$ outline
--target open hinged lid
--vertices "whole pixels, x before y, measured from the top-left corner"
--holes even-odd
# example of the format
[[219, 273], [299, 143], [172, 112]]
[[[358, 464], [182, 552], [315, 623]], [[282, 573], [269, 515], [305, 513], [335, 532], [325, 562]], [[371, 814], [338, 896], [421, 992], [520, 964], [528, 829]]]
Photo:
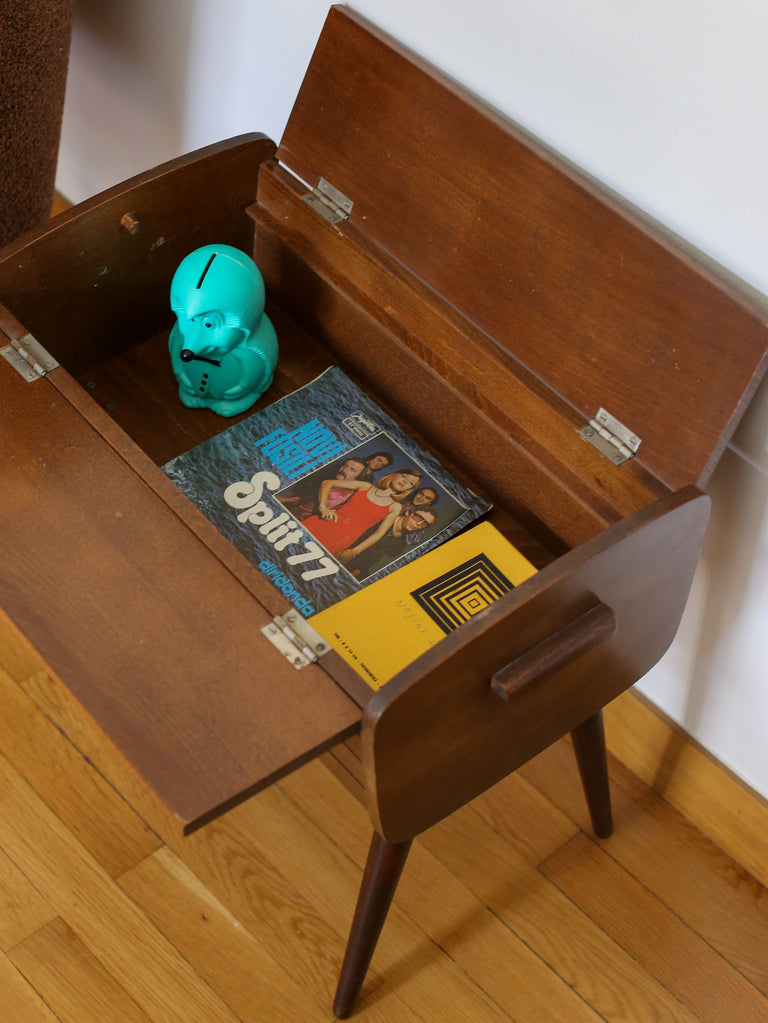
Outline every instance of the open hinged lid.
[[720, 280], [524, 134], [347, 9], [331, 9], [277, 153], [280, 163], [313, 187], [322, 177], [352, 202], [349, 222], [402, 264], [492, 340], [507, 361], [510, 354], [558, 394], [587, 422], [603, 407], [641, 441], [638, 460], [669, 487], [706, 481], [766, 366], [768, 312]]
[[[215, 146], [138, 176], [24, 236], [0, 252], [0, 322], [0, 610], [28, 640], [66, 690], [65, 707], [73, 698], [157, 795], [179, 824], [188, 829], [198, 826], [357, 729], [361, 708], [330, 676], [328, 667], [310, 663], [300, 671], [263, 635], [291, 605], [182, 494], [70, 372], [78, 360], [112, 359], [158, 328], [164, 367], [167, 342], [163, 328], [170, 277], [184, 254], [213, 236], [233, 245], [249, 243], [245, 207], [254, 194], [259, 162], [273, 155], [272, 143], [256, 135]], [[164, 423], [160, 387], [143, 395], [150, 415]], [[127, 211], [135, 212], [141, 228], [133, 233], [120, 227]]]

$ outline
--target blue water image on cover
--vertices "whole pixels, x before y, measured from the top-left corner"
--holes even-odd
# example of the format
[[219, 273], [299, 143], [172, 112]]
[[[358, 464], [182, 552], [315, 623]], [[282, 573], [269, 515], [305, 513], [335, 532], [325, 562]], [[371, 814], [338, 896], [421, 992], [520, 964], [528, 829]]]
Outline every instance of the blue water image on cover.
[[164, 471], [238, 549], [307, 617], [328, 607], [449, 538], [490, 509], [490, 503], [462, 486], [345, 374], [335, 366], [305, 386], [164, 465]]

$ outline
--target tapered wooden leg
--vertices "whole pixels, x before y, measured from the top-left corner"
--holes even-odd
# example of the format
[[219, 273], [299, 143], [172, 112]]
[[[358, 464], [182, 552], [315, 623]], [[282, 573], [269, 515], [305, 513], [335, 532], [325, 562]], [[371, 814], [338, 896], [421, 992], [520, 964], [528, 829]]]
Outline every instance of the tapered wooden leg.
[[602, 709], [571, 732], [577, 761], [594, 831], [598, 837], [606, 838], [612, 833], [613, 827], [605, 739]]
[[339, 1018], [347, 1018], [351, 1013], [363, 982], [411, 845], [411, 840], [400, 843], [390, 843], [374, 831], [370, 847], [333, 1006], [335, 1015]]

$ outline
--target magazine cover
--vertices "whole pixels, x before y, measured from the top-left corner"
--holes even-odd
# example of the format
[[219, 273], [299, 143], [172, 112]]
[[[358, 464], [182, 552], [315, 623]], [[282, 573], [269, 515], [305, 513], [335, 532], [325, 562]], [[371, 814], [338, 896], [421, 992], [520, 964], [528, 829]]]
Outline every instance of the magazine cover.
[[317, 615], [311, 624], [320, 634], [362, 677], [372, 689], [377, 689], [446, 635], [486, 608], [498, 598], [535, 573], [535, 567], [488, 522], [483, 522], [457, 536], [410, 564], [405, 565], [361, 591]]
[[313, 616], [451, 537], [491, 508], [490, 503], [465, 489], [340, 370], [334, 366], [309, 384], [164, 465], [164, 471], [252, 563], [267, 575], [305, 617]]

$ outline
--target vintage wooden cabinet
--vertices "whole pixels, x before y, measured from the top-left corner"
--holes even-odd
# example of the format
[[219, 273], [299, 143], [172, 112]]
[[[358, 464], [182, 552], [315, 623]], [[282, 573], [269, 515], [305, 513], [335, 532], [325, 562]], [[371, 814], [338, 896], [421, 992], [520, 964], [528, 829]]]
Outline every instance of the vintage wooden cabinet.
[[[369, 807], [375, 838], [335, 1010], [350, 1012], [411, 839], [564, 734], [572, 731], [597, 831], [610, 831], [600, 709], [657, 663], [677, 631], [708, 519], [708, 499], [700, 492], [765, 368], [768, 331], [762, 303], [627, 210], [583, 176], [348, 10], [331, 11], [281, 143], [256, 134], [222, 143], [149, 172], [70, 211], [0, 252], [2, 473], [0, 603], [7, 618], [42, 656], [66, 698], [46, 708], [79, 743], [89, 727], [140, 780], [165, 815], [186, 831], [203, 825], [298, 765], [329, 750], [336, 769]], [[169, 282], [181, 257], [212, 240], [252, 252], [263, 272], [281, 345], [278, 373], [264, 405], [338, 363], [474, 488], [495, 502], [491, 518], [542, 570], [423, 656], [374, 695], [333, 652], [299, 671], [260, 632], [288, 603], [167, 479], [158, 466], [230, 424], [212, 413], [181, 407], [167, 356]]]

